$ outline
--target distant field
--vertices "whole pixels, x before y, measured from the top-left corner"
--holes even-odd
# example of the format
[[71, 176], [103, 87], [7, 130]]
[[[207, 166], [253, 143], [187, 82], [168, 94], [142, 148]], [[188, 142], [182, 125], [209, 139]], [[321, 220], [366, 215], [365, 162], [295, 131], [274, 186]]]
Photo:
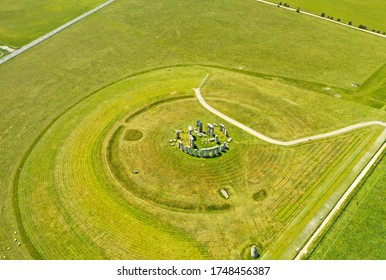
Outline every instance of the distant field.
[[384, 157], [358, 192], [354, 197], [311, 255], [309, 259], [349, 259], [353, 260], [358, 259], [375, 259], [384, 260], [386, 257], [386, 241], [385, 243], [386, 228], [384, 218], [386, 214], [385, 203], [386, 187], [385, 189], [386, 175], [386, 158]]
[[361, 24], [366, 25], [368, 30], [380, 30], [381, 33], [386, 32], [385, 1], [381, 0], [373, 0], [369, 1], [353, 0], [344, 1], [336, 0], [296, 0], [276, 1], [268, 0], [269, 2], [278, 3], [280, 2], [289, 4], [291, 7], [295, 8], [299, 7], [303, 10], [319, 15], [324, 12], [328, 16], [332, 17], [336, 19], [340, 18], [341, 22], [347, 23], [352, 20], [352, 25], [357, 26]]
[[72, 19], [106, 1], [103, 0], [85, 0], [81, 1], [73, 0], [40, 0], [36, 1], [28, 0], [15, 1], [9, 0], [2, 0], [0, 6], [0, 44], [15, 47], [20, 47], [28, 43]]
[[[194, 122], [198, 114], [205, 120], [221, 122], [198, 106], [192, 90], [208, 72], [212, 75], [202, 92], [211, 96], [230, 116], [247, 108], [258, 118], [237, 114], [243, 122], [282, 139], [312, 134], [373, 118], [383, 120], [385, 112], [365, 106], [361, 103], [380, 109], [383, 105], [384, 72], [386, 40], [308, 17], [300, 17], [286, 11], [251, 1], [228, 0], [216, 1], [168, 1], [119, 0], [0, 66], [0, 113], [0, 252], [7, 252], [7, 259], [56, 258], [248, 258], [248, 246], [254, 243], [259, 245], [265, 258], [291, 258], [295, 252], [291, 241], [302, 242], [314, 225], [307, 227], [307, 221], [328, 210], [323, 203], [332, 204], [358, 170], [351, 172], [362, 157], [370, 155], [381, 129], [373, 127], [287, 149], [269, 145], [231, 126], [234, 149], [215, 160], [188, 159], [168, 143], [175, 127]], [[230, 192], [231, 200], [225, 201], [217, 191], [224, 185]], [[129, 143], [125, 137], [129, 129], [141, 131]], [[247, 102], [234, 106], [240, 99], [229, 91], [245, 97]], [[16, 246], [14, 230], [22, 245]], [[154, 244], [161, 244], [155, 257]], [[205, 184], [201, 193], [200, 177]], [[163, 179], [158, 186], [156, 175]], [[234, 162], [229, 156], [237, 152]], [[352, 82], [362, 85], [354, 89]], [[154, 162], [161, 165], [152, 170]], [[141, 170], [135, 177], [133, 169]]]

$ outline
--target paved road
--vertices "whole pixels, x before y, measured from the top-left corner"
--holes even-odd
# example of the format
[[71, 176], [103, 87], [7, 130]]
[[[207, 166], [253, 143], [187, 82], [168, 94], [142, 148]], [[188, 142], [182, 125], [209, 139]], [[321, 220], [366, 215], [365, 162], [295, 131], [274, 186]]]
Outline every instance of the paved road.
[[31, 48], [38, 44], [54, 35], [68, 27], [79, 21], [93, 13], [103, 8], [113, 2], [114, 2], [114, 0], [110, 0], [106, 2], [87, 12], [66, 23], [52, 31], [46, 34], [26, 45], [16, 50], [11, 53], [0, 59], [0, 64], [2, 64], [18, 55]]
[[382, 154], [386, 147], [386, 142], [382, 146], [369, 162], [350, 186], [331, 211], [318, 228], [308, 241], [299, 252], [295, 258], [295, 260], [300, 260], [308, 252], [309, 248], [314, 241], [320, 234], [333, 217], [356, 187], [366, 175], [373, 165]]
[[[195, 94], [199, 102], [208, 110], [214, 114], [227, 121], [249, 133], [265, 141], [270, 143], [282, 146], [290, 146], [310, 141], [329, 137], [334, 136], [353, 130], [363, 127], [374, 125], [380, 125], [386, 127], [386, 123], [379, 121], [372, 121], [360, 123], [342, 128], [337, 130], [326, 133], [316, 135], [298, 139], [289, 141], [282, 141], [271, 138], [256, 131], [233, 119], [220, 112], [212, 107], [206, 102], [202, 96], [200, 91], [200, 87], [198, 88], [194, 88]], [[207, 80], [207, 75], [206, 77], [203, 81]], [[201, 86], [204, 84], [201, 82]]]
[[[386, 35], [385, 35], [367, 30], [358, 28], [358, 27], [350, 25], [334, 20], [329, 19], [325, 17], [321, 17], [321, 16], [306, 12], [300, 11], [299, 13], [314, 17], [319, 19], [324, 20], [337, 24], [350, 28], [367, 33], [381, 37], [386, 38]], [[278, 4], [262, 0], [256, 0], [256, 2], [258, 2], [275, 6], [277, 7]], [[296, 10], [295, 8], [287, 7], [281, 5], [280, 8], [281, 8], [296, 12]]]

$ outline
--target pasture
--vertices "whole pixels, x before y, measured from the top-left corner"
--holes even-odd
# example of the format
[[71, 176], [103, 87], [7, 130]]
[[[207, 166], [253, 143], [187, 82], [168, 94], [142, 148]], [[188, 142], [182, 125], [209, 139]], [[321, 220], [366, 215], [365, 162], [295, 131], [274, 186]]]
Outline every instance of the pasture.
[[[193, 124], [197, 118], [215, 122], [221, 121], [199, 106], [192, 91], [207, 73], [211, 75], [203, 90], [203, 95], [211, 105], [270, 136], [286, 139], [323, 132], [364, 120], [385, 119], [381, 98], [366, 106], [383, 87], [382, 66], [386, 63], [385, 40], [308, 18], [294, 16], [290, 13], [250, 1], [118, 1], [0, 66], [1, 83], [0, 160], [0, 251], [9, 259], [175, 259], [247, 259], [248, 246], [256, 242], [265, 258], [292, 258], [295, 252], [292, 247], [303, 242], [316, 224], [309, 228], [303, 223], [327, 211], [321, 203], [332, 205], [367, 157], [379, 144], [380, 128], [370, 127], [335, 137], [288, 148], [269, 145], [228, 124], [233, 141], [229, 151], [218, 158], [203, 160], [186, 156], [168, 143], [176, 127]], [[219, 193], [220, 186], [226, 188], [231, 200], [224, 200]], [[369, 85], [353, 89], [352, 83], [365, 84]], [[14, 237], [21, 241], [21, 247], [13, 242]], [[242, 114], [247, 109], [255, 118]]]
[[353, 198], [334, 224], [329, 230], [312, 253], [309, 259], [350, 259], [354, 260], [359, 259], [377, 259], [384, 260], [386, 256], [385, 253], [385, 242], [384, 237], [386, 233], [385, 225], [383, 221], [385, 214], [384, 200], [385, 196], [385, 186], [386, 176], [384, 171], [386, 168], [386, 161], [384, 157], [375, 170], [371, 174]]
[[6, 0], [1, 2], [0, 13], [0, 44], [10, 46], [14, 48], [18, 48], [49, 32], [72, 19], [104, 2], [103, 0], [88, 0], [84, 1], [68, 0], [42, 0], [36, 1], [26, 0], [18, 1]]
[[[328, 16], [332, 17], [336, 20], [339, 18], [341, 22], [346, 23], [352, 20], [352, 25], [357, 26], [361, 24], [366, 25], [368, 30], [380, 30], [381, 33], [386, 32], [386, 21], [384, 13], [385, 3], [381, 0], [374, 0], [365, 2], [358, 0], [343, 1], [329, 0], [320, 1], [316, 0], [289, 0], [280, 2], [286, 3], [295, 8], [299, 7], [303, 10], [309, 12], [319, 15], [324, 12]], [[279, 3], [280, 1], [273, 1], [269, 0], [268, 2]]]

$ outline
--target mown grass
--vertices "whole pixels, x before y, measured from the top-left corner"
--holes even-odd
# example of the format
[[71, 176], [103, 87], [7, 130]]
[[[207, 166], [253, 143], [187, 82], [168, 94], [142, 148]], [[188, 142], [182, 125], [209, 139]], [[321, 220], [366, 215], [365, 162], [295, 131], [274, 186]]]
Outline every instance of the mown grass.
[[88, 0], [84, 1], [68, 0], [47, 0], [33, 1], [29, 0], [15, 1], [6, 0], [1, 2], [0, 13], [0, 43], [17, 48], [22, 46], [47, 33], [87, 11], [104, 2], [103, 0]]
[[282, 4], [286, 3], [295, 9], [298, 7], [305, 11], [320, 15], [324, 12], [326, 17], [333, 17], [335, 20], [340, 19], [341, 22], [345, 23], [352, 22], [352, 25], [357, 26], [361, 24], [365, 25], [370, 30], [381, 31], [381, 33], [386, 32], [386, 22], [384, 14], [384, 2], [381, 0], [364, 1], [358, 0], [343, 1], [327, 0], [322, 1], [314, 0], [295, 0], [277, 1], [267, 0], [270, 2], [277, 3], [282, 2]]
[[386, 175], [384, 171], [386, 167], [386, 161], [384, 156], [375, 169], [367, 179], [336, 221], [326, 234], [312, 253], [309, 259], [348, 259], [352, 260], [365, 259], [376, 260], [374, 259], [384, 260], [386, 256], [385, 251], [386, 246], [384, 238], [386, 231], [383, 221], [385, 214], [385, 206], [384, 204]]
[[[163, 1], [151, 2], [141, 1], [118, 1], [30, 50], [0, 66], [1, 84], [0, 110], [2, 117], [0, 123], [0, 167], [1, 230], [0, 248], [8, 247], [18, 223], [13, 203], [14, 180], [24, 156], [56, 118], [86, 97], [123, 78], [167, 65], [211, 64], [233, 68], [258, 75], [284, 76], [301, 81], [298, 85], [310, 86], [316, 83], [333, 88], [351, 88], [350, 83], [362, 83], [385, 63], [384, 40], [319, 21], [315, 19], [294, 16], [287, 12], [259, 5], [253, 1], [236, 1], [232, 0], [216, 1]], [[23, 245], [8, 252], [10, 258], [31, 258], [30, 252]], [[133, 99], [128, 104], [139, 102]], [[1, 5], [0, 12], [6, 7]], [[345, 51], [336, 52], [337, 48]]]
[[5, 50], [0, 48], [0, 58], [8, 54], [9, 54], [9, 52]]
[[[286, 80], [271, 78], [263, 78], [237, 74], [227, 71], [219, 71], [210, 76], [202, 90], [202, 95], [210, 105], [236, 120], [266, 135], [276, 139], [285, 140], [295, 139], [329, 131], [360, 122], [375, 120], [381, 120], [386, 121], [386, 113], [367, 107], [362, 106], [354, 102], [348, 102], [339, 97], [325, 95], [316, 91], [303, 89], [292, 84], [288, 84]], [[370, 85], [370, 80], [362, 87], [371, 89], [380, 88], [380, 84]], [[383, 77], [382, 72], [372, 80], [379, 84], [379, 77]], [[314, 89], [322, 91], [322, 87]], [[371, 98], [367, 94], [365, 98]]]
[[[268, 145], [225, 123], [233, 140], [228, 153], [214, 159], [199, 159], [187, 155], [170, 146], [169, 140], [174, 134], [175, 125], [179, 126], [188, 125], [197, 118], [218, 120], [196, 102], [185, 97], [190, 93], [193, 98], [192, 87], [196, 86], [207, 72], [218, 70], [199, 68], [176, 68], [156, 71], [122, 81], [98, 92], [76, 106], [57, 120], [37, 144], [23, 166], [18, 187], [20, 212], [24, 227], [34, 247], [45, 259], [197, 259], [201, 258], [230, 259], [243, 258], [246, 246], [251, 243], [258, 243], [262, 253], [269, 252], [273, 237], [283, 231], [303, 205], [311, 208], [319, 204], [312, 200], [324, 187], [309, 190], [310, 185], [328, 172], [329, 176], [342, 174], [340, 169], [350, 165], [353, 161], [336, 163], [335, 154], [347, 153], [354, 157], [355, 152], [348, 143], [368, 143], [368, 130], [359, 131], [329, 140], [318, 141], [299, 147], [285, 148]], [[124, 134], [127, 129], [138, 129], [144, 134], [138, 141], [124, 141]], [[265, 199], [256, 201], [253, 195], [263, 189], [267, 192]], [[226, 188], [231, 198], [225, 201], [218, 192], [220, 188]], [[127, 180], [116, 177], [115, 169], [126, 176]], [[132, 174], [133, 169], [139, 169], [139, 174]], [[300, 200], [301, 205], [289, 206]], [[334, 184], [329, 183], [327, 187], [334, 188]], [[331, 164], [338, 165], [329, 170]], [[157, 251], [152, 250], [157, 243]]]

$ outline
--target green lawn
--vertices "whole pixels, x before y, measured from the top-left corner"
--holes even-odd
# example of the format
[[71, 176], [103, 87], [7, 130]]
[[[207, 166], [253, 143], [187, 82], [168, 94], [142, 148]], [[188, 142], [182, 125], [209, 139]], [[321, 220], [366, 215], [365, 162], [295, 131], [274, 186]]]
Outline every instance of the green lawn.
[[[300, 7], [302, 10], [319, 15], [324, 12], [328, 16], [338, 19], [345, 23], [352, 21], [352, 25], [357, 26], [361, 24], [366, 25], [368, 30], [382, 31], [380, 33], [386, 32], [385, 4], [383, 0], [373, 0], [369, 1], [353, 0], [343, 0], [345, 1], [337, 0], [289, 0], [285, 1], [281, 0], [282, 4], [287, 3], [294, 8]], [[279, 3], [280, 1], [274, 1], [270, 0], [268, 2]]]
[[81, 1], [71, 0], [39, 0], [35, 1], [27, 0], [16, 1], [8, 0], [2, 0], [0, 10], [0, 44], [10, 46], [17, 48], [22, 46], [47, 33], [87, 11], [104, 2], [103, 0], [85, 0]]
[[312, 253], [309, 259], [348, 259], [352, 260], [363, 259], [368, 259], [372, 260], [376, 259], [383, 260], [386, 258], [386, 245], [385, 241], [386, 229], [384, 218], [386, 213], [385, 204], [385, 191], [386, 173], [383, 171], [386, 170], [386, 158], [384, 157], [359, 190], [339, 217]]
[[[385, 40], [307, 17], [300, 17], [279, 9], [251, 1], [224, 0], [220, 1], [123, 1], [117, 0], [109, 6], [0, 66], [1, 83], [0, 122], [0, 250], [12, 246], [7, 257], [14, 259], [47, 257], [75, 258], [76, 250], [71, 246], [59, 256], [54, 256], [50, 246], [57, 246], [60, 240], [51, 236], [45, 240], [45, 228], [38, 228], [41, 222], [65, 240], [62, 245], [84, 243], [79, 256], [101, 258], [114, 256], [115, 247], [105, 249], [86, 248], [88, 244], [97, 244], [102, 248], [114, 233], [129, 247], [117, 251], [116, 257], [126, 256], [129, 249], [135, 242], [129, 238], [136, 234], [126, 235], [126, 227], [115, 227], [110, 219], [97, 219], [112, 211], [104, 203], [96, 204], [97, 214], [83, 212], [90, 205], [86, 198], [72, 199], [82, 192], [79, 188], [91, 182], [101, 187], [89, 193], [99, 202], [106, 193], [102, 167], [94, 165], [101, 159], [86, 157], [97, 154], [89, 148], [102, 147], [100, 141], [113, 133], [113, 124], [120, 118], [112, 112], [88, 122], [88, 132], [102, 133], [92, 138], [86, 137], [79, 121], [84, 111], [74, 112], [78, 106], [84, 106], [90, 98], [107, 88], [106, 94], [131, 93], [136, 90], [136, 83], [130, 83], [119, 89], [110, 86], [120, 81], [157, 68], [174, 65], [188, 65], [170, 77], [167, 70], [146, 73], [156, 81], [165, 80], [165, 91], [158, 92], [142, 85], [140, 99], [125, 96], [125, 104], [118, 103], [117, 112], [126, 106], [138, 109], [175, 91], [183, 95], [192, 94], [191, 87], [197, 86], [207, 71], [223, 73], [212, 68], [192, 67], [203, 64], [229, 68], [268, 80], [260, 81], [273, 93], [276, 85], [282, 94], [288, 89], [294, 90], [294, 97], [307, 94], [322, 104], [332, 104], [336, 94], [361, 102], [369, 96], [377, 98], [376, 90], [384, 88], [381, 67], [386, 63]], [[190, 253], [198, 258], [212, 256], [240, 258], [240, 253], [251, 242], [257, 242], [249, 230], [255, 228], [246, 220], [227, 229], [230, 237], [223, 240], [227, 246], [236, 248], [227, 253], [204, 239], [212, 237], [204, 232], [186, 232], [176, 224], [153, 224], [155, 213], [143, 214], [137, 203], [132, 207], [118, 198], [116, 210], [130, 221], [145, 219], [136, 225], [144, 230], [138, 238], [155, 242], [154, 238], [143, 233], [157, 226], [162, 234], [161, 239], [187, 245], [185, 255]], [[341, 113], [346, 111], [335, 106], [333, 117], [327, 116], [328, 124], [321, 124], [314, 120], [316, 113], [308, 120], [312, 125], [310, 129], [305, 123], [298, 128], [296, 123], [290, 123], [295, 127], [293, 134], [287, 129], [284, 134], [278, 131], [270, 132], [281, 137], [292, 137], [349, 124], [358, 119], [370, 117], [382, 118], [384, 112], [373, 111], [368, 107], [337, 101], [340, 105], [355, 109], [352, 117]], [[364, 150], [355, 145], [363, 141], [363, 145], [370, 143], [369, 134], [376, 135], [379, 131], [371, 129], [346, 136], [336, 146], [333, 141], [323, 144], [325, 165], [334, 163], [333, 154], [346, 152], [361, 154]], [[247, 144], [258, 152], [245, 159], [258, 163], [260, 154], [269, 164], [277, 162], [281, 169], [272, 165], [272, 173], [284, 170], [289, 157], [298, 151], [257, 147], [252, 143]], [[282, 201], [281, 220], [272, 222], [272, 229], [265, 232], [251, 231], [264, 237], [263, 245], [269, 247], [271, 235], [293, 219], [285, 213], [296, 213], [283, 206], [289, 201]], [[76, 142], [74, 138], [48, 138], [54, 126], [59, 136], [72, 131], [72, 124], [80, 125], [74, 137], [84, 137], [87, 141]], [[91, 218], [96, 224], [87, 224], [80, 215], [68, 234], [62, 233], [74, 217], [73, 209], [84, 209], [78, 213]], [[58, 152], [67, 159], [60, 167], [72, 169], [67, 173], [54, 168]], [[52, 210], [51, 217], [60, 216], [61, 220], [52, 223], [40, 219], [45, 215], [45, 207]], [[360, 95], [361, 88], [352, 89], [351, 83], [365, 84], [371, 80], [371, 90]], [[65, 150], [56, 150], [65, 143], [77, 147], [76, 152], [66, 155]], [[71, 176], [73, 169], [88, 172], [84, 178], [78, 171], [73, 173], [84, 185], [74, 185]], [[248, 198], [261, 191], [258, 185], [258, 178], [252, 178], [253, 185]], [[301, 156], [313, 155], [318, 147], [318, 143], [303, 151]], [[131, 257], [149, 257], [148, 253], [135, 248]], [[274, 188], [272, 198], [282, 199], [280, 188]], [[325, 171], [323, 166], [309, 164], [318, 170], [314, 179]], [[23, 244], [19, 247], [13, 243], [15, 230]], [[301, 181], [299, 192], [293, 195], [304, 194], [307, 181]], [[283, 124], [271, 118], [269, 127], [283, 127]], [[312, 101], [306, 97], [302, 107], [302, 114], [311, 110], [304, 107]], [[112, 192], [105, 202], [112, 202], [117, 196], [117, 192]], [[300, 165], [297, 174], [303, 174], [308, 166]], [[243, 223], [246, 229], [240, 236], [237, 230]], [[36, 164], [29, 154], [34, 154], [42, 163]], [[267, 183], [275, 178], [275, 173], [267, 174]], [[104, 102], [94, 99], [93, 106], [102, 106]], [[36, 154], [37, 149], [44, 149], [46, 157]], [[66, 117], [65, 127], [55, 127]], [[293, 120], [301, 119], [291, 108]], [[0, 7], [2, 15], [7, 12], [5, 4]], [[207, 222], [204, 218], [196, 223], [197, 227]], [[261, 169], [247, 171], [257, 176]], [[154, 192], [149, 192], [147, 199], [155, 198]], [[242, 83], [249, 78], [235, 77]], [[61, 182], [58, 189], [52, 188], [56, 182]], [[239, 215], [249, 211], [241, 207]], [[274, 98], [273, 104], [285, 103]], [[353, 146], [344, 146], [345, 141], [350, 141]], [[113, 230], [103, 234], [103, 227]], [[77, 157], [77, 152], [83, 152], [83, 157]], [[282, 114], [284, 118], [291, 119], [288, 114]], [[28, 170], [21, 167], [28, 162]], [[23, 182], [23, 188], [19, 188], [18, 183]], [[26, 221], [25, 229], [20, 222]], [[293, 101], [287, 93], [286, 99]], [[281, 110], [273, 106], [271, 110]], [[99, 122], [106, 127], [98, 127]], [[28, 247], [29, 237], [32, 245]]]
[[[194, 99], [192, 88], [197, 85], [206, 73], [225, 74], [215, 69], [194, 67], [185, 68], [179, 67], [155, 71], [124, 80], [97, 92], [64, 114], [45, 133], [28, 156], [16, 182], [21, 221], [33, 247], [43, 259], [213, 259], [241, 259], [243, 250], [251, 243], [256, 242], [266, 258], [291, 258], [295, 251], [285, 252], [295, 239], [305, 242], [302, 232], [304, 225], [295, 221], [301, 216], [303, 222], [326, 210], [322, 206], [343, 191], [348, 177], [356, 176], [353, 166], [373, 145], [381, 130], [375, 127], [356, 131], [345, 135], [289, 148], [275, 147], [253, 137], [210, 114]], [[179, 151], [168, 142], [174, 136], [174, 129], [193, 125], [197, 118], [207, 122], [224, 123], [233, 139], [229, 150], [218, 158], [206, 159], [195, 158]], [[143, 136], [135, 141], [125, 141], [124, 131], [139, 130]], [[290, 238], [276, 246], [276, 238], [281, 238], [288, 228], [292, 229], [288, 234]], [[243, 88], [242, 75], [233, 73], [230, 77]], [[219, 193], [220, 188], [226, 188], [232, 198], [226, 201]], [[264, 189], [266, 196], [261, 200], [255, 200], [253, 196]], [[274, 99], [274, 91], [268, 90], [266, 100]], [[162, 244], [155, 253], [151, 249], [155, 242]], [[315, 229], [307, 227], [308, 233]], [[321, 100], [326, 96], [319, 94]]]

